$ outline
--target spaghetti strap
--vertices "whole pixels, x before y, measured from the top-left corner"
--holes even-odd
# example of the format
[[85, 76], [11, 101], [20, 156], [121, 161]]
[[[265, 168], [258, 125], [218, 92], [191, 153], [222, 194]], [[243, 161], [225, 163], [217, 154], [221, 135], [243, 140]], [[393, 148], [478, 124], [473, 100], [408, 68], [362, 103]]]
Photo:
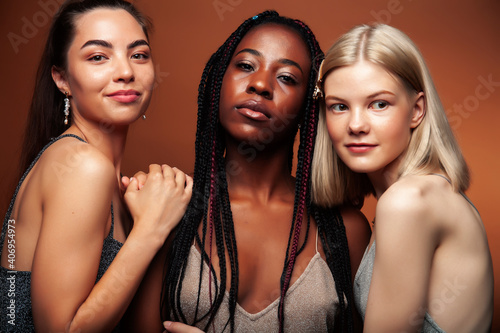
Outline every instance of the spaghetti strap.
[[319, 231], [317, 230], [319, 229], [317, 226], [316, 235], [316, 254], [319, 253], [318, 248], [318, 235]]
[[444, 179], [451, 185], [451, 180], [446, 177], [443, 175], [435, 173], [430, 173], [430, 175], [433, 175], [438, 176]]
[[107, 238], [113, 239], [114, 229], [114, 213], [113, 202], [111, 202], [111, 225], [109, 234], [108, 234]]
[[[459, 192], [466, 201], [473, 207], [476, 212], [480, 215], [479, 211], [478, 210], [469, 198], [463, 192]], [[446, 177], [440, 174], [434, 173], [430, 173], [430, 175], [433, 175], [438, 176], [444, 178], [451, 186], [451, 181]]]
[[6, 213], [0, 236], [0, 256], [1, 256], [5, 238], [7, 231], [7, 225], [12, 213], [13, 207], [15, 203], [16, 198], [22, 184], [27, 176], [41, 156], [45, 150], [49, 148], [52, 144], [63, 138], [72, 137], [77, 139], [85, 143], [88, 143], [84, 139], [74, 134], [65, 134], [55, 138], [51, 138], [49, 142], [45, 145], [32, 162], [24, 173], [20, 179], [16, 188], [13, 195]]

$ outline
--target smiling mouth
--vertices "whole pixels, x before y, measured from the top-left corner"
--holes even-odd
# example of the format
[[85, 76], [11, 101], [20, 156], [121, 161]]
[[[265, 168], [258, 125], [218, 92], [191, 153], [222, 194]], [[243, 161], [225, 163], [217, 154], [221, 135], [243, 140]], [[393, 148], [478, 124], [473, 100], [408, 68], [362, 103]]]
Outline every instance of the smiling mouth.
[[350, 151], [354, 153], [362, 153], [367, 152], [375, 148], [377, 146], [373, 144], [347, 144], [345, 147]]
[[140, 97], [140, 93], [134, 90], [120, 90], [122, 91], [117, 91], [113, 93], [108, 95], [108, 97], [112, 98], [112, 99], [122, 103], [131, 103], [136, 101]]

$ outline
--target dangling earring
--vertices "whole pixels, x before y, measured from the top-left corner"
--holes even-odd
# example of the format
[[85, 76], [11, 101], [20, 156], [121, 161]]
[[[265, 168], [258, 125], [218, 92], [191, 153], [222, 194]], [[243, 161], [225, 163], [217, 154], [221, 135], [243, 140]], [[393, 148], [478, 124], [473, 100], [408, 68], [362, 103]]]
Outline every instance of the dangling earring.
[[68, 119], [70, 106], [70, 102], [68, 96], [69, 95], [68, 92], [63, 93], [65, 94], [64, 103], [65, 103], [64, 110], [65, 119], [64, 120], [64, 125], [67, 125], [68, 123]]

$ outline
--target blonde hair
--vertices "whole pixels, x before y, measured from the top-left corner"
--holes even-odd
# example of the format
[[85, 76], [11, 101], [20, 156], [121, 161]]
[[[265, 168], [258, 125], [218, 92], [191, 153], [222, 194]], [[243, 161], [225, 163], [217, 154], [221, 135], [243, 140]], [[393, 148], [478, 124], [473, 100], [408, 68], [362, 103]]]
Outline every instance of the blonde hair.
[[[440, 170], [445, 173], [456, 191], [465, 191], [469, 185], [469, 171], [452, 131], [428, 69], [419, 50], [406, 34], [395, 28], [384, 24], [378, 24], [373, 26], [365, 25], [356, 26], [337, 40], [327, 52], [318, 76], [318, 89], [323, 92], [323, 83], [326, 76], [337, 68], [354, 64], [362, 58], [381, 66], [398, 78], [409, 92], [423, 92], [425, 101], [425, 115], [419, 126], [412, 131], [411, 138], [399, 170], [399, 177], [412, 174], [426, 174]], [[312, 167], [312, 198], [315, 203], [322, 206], [335, 205], [350, 202], [361, 203], [366, 195], [373, 193], [373, 188], [366, 174], [354, 173], [342, 162], [334, 150], [326, 128], [325, 104], [323, 99], [320, 103], [320, 114]]]

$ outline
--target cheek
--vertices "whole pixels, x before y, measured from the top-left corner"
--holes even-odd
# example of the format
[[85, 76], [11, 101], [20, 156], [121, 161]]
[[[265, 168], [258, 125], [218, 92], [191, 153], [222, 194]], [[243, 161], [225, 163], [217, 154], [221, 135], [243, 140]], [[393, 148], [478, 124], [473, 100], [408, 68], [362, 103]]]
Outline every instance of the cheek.
[[275, 90], [273, 99], [275, 104], [276, 110], [284, 116], [279, 119], [287, 125], [291, 122], [298, 123], [304, 114], [304, 107], [306, 103], [305, 98], [305, 90], [291, 89], [289, 87], [285, 87], [280, 90]]
[[342, 128], [341, 119], [332, 116], [327, 113], [326, 116], [326, 124], [328, 133], [331, 140], [334, 146], [335, 146], [339, 143], [340, 143], [342, 136]]
[[139, 72], [140, 77], [143, 81], [144, 85], [145, 86], [147, 90], [152, 90], [156, 81], [156, 76], [153, 65], [151, 63], [151, 65], [145, 68], [141, 71]]
[[410, 128], [409, 124], [408, 119], [402, 117], [399, 119], [395, 119], [389, 120], [379, 121], [378, 126], [376, 123], [373, 127], [377, 132], [378, 136], [385, 136], [389, 140], [405, 145], [409, 142], [410, 136]]
[[244, 88], [242, 86], [241, 82], [233, 79], [229, 76], [225, 75], [223, 79], [221, 86], [219, 98], [219, 107], [222, 115], [224, 109], [229, 109], [234, 106], [235, 102], [234, 96], [239, 92], [244, 92]]
[[[109, 75], [110, 75], [106, 69], [100, 70], [94, 69], [90, 69], [85, 66], [76, 66], [69, 70], [70, 79], [69, 81], [73, 89], [78, 89], [84, 91], [97, 91], [101, 90], [103, 86], [109, 81], [108, 79]], [[75, 75], [71, 74], [75, 72]]]
[[229, 89], [228, 88], [232, 85], [228, 84], [229, 80], [225, 77], [224, 76], [220, 91], [219, 102], [219, 119], [220, 123], [225, 130], [227, 127], [227, 120], [226, 122], [228, 115], [230, 106], [231, 93]]

